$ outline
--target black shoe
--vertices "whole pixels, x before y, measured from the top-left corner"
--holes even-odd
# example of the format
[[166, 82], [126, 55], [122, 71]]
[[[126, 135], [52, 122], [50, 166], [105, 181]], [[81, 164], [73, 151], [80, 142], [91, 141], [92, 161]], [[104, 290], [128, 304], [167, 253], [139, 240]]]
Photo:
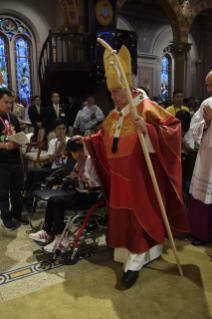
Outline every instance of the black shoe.
[[28, 225], [29, 224], [29, 220], [25, 217], [21, 215], [17, 216], [16, 215], [13, 219], [19, 222], [23, 225]]
[[139, 271], [135, 271], [129, 270], [128, 271], [124, 273], [124, 275], [121, 280], [122, 284], [126, 285], [124, 286], [129, 286], [129, 287], [133, 286], [136, 282], [138, 277]]
[[192, 241], [191, 244], [195, 246], [203, 246], [207, 244], [209, 242], [205, 241], [202, 241], [198, 239], [196, 239]]
[[11, 219], [9, 220], [2, 220], [2, 226], [7, 230], [12, 231], [16, 230], [16, 223]]

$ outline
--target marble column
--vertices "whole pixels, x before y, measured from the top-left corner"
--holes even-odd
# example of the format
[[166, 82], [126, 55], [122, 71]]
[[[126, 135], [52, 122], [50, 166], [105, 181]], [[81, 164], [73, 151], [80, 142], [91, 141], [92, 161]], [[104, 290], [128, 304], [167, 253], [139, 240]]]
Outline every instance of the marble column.
[[174, 90], [180, 89], [184, 91], [185, 85], [185, 79], [186, 65], [185, 61], [187, 57], [187, 52], [188, 54], [191, 49], [191, 45], [193, 44], [181, 42], [177, 42], [170, 45], [170, 52], [172, 53], [175, 60], [175, 65], [174, 84]]

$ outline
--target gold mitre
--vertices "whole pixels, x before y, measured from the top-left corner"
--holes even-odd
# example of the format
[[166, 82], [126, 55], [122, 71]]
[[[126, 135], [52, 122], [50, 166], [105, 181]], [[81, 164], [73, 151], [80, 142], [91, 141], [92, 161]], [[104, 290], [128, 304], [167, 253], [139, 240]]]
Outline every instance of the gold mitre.
[[[110, 52], [107, 48], [104, 53], [104, 60], [105, 74], [108, 88], [117, 88], [124, 87], [124, 83], [117, 65], [116, 66], [115, 60], [113, 54], [110, 54]], [[129, 85], [132, 85], [131, 63], [131, 57], [129, 52], [127, 48], [123, 45], [122, 46], [117, 55], [118, 58], [121, 63], [127, 79]]]

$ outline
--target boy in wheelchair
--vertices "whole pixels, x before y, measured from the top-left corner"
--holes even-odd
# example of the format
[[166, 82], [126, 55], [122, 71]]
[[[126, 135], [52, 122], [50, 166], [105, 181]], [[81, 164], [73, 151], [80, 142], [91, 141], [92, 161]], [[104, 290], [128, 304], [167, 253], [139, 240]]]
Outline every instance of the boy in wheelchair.
[[58, 137], [50, 141], [48, 151], [49, 159], [49, 163], [43, 167], [39, 169], [34, 169], [30, 170], [27, 176], [24, 186], [24, 192], [23, 197], [25, 204], [28, 200], [29, 195], [31, 189], [35, 190], [36, 188], [39, 189], [39, 183], [43, 182], [52, 172], [65, 164], [67, 160], [66, 144], [70, 138], [65, 136], [66, 132], [66, 122], [61, 119], [57, 119], [54, 124], [54, 131]]
[[[39, 244], [39, 245], [44, 246], [44, 252], [49, 253], [54, 253], [57, 240], [61, 239], [61, 235], [64, 229], [64, 215], [66, 210], [70, 210], [78, 206], [87, 205], [91, 207], [95, 204], [98, 196], [100, 192], [96, 192], [88, 193], [86, 190], [87, 187], [99, 187], [100, 185], [97, 175], [90, 156], [85, 156], [83, 145], [78, 143], [78, 140], [69, 140], [67, 144], [67, 152], [71, 154], [73, 158], [77, 160], [77, 162], [70, 175], [70, 177], [73, 181], [77, 176], [79, 188], [62, 196], [52, 196], [48, 201], [45, 218], [45, 224], [44, 229], [37, 232], [29, 234], [29, 237]], [[64, 238], [63, 238], [59, 247], [61, 251], [65, 251], [68, 246], [68, 241]]]

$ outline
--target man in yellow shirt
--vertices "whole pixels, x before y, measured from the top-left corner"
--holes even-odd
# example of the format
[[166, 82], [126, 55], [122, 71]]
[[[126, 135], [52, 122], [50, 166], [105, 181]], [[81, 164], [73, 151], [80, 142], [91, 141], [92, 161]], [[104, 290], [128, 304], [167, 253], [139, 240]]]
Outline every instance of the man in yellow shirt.
[[167, 111], [173, 115], [174, 117], [179, 110], [184, 110], [189, 112], [189, 108], [188, 108], [184, 106], [183, 105], [183, 91], [181, 90], [176, 90], [175, 92], [174, 90], [172, 101], [173, 99], [173, 105], [167, 108], [166, 111]]

